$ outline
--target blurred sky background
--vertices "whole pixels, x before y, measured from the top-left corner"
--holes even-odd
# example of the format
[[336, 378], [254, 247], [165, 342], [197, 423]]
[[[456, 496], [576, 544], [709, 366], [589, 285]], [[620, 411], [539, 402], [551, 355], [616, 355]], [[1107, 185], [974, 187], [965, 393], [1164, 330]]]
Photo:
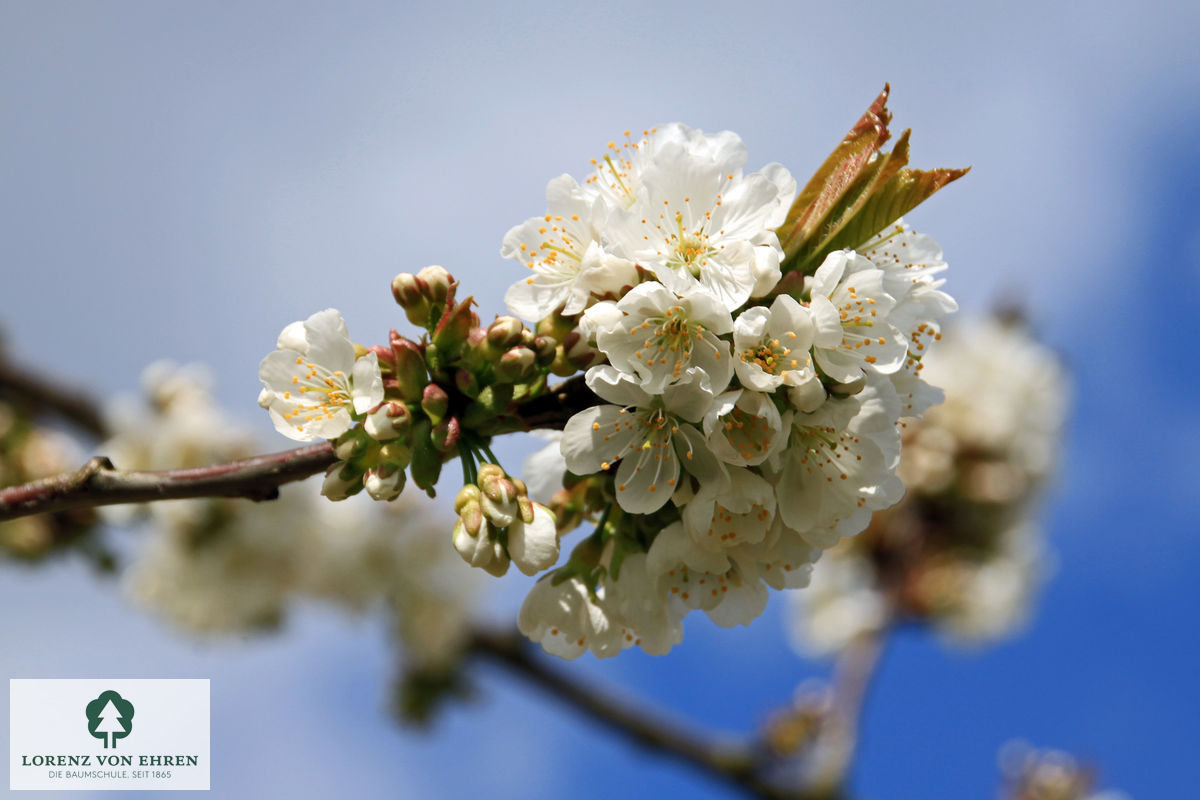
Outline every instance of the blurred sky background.
[[[1103, 782], [1143, 799], [1190, 796], [1200, 784], [1200, 593], [1196, 487], [1200, 432], [1195, 328], [1200, 290], [1200, 4], [1040, 2], [658, 3], [547, 4], [3, 2], [0, 14], [0, 321], [15, 357], [95, 390], [97, 403], [136, 389], [143, 366], [162, 357], [211, 365], [222, 402], [277, 450], [289, 446], [255, 405], [258, 363], [285, 324], [332, 305], [342, 310], [357, 341], [384, 341], [389, 327], [406, 325], [387, 288], [394, 273], [441, 262], [460, 278], [489, 318], [521, 268], [497, 255], [503, 232], [543, 209], [545, 181], [565, 171], [580, 176], [611, 137], [667, 121], [739, 132], [750, 150], [749, 170], [779, 160], [804, 181], [888, 80], [897, 130], [913, 126], [913, 165], [975, 168], [908, 218], [945, 247], [950, 289], [968, 315], [1014, 300], [1071, 365], [1077, 394], [1063, 471], [1047, 509], [1048, 535], [1060, 563], [1026, 632], [998, 646], [964, 654], [912, 632], [892, 641], [869, 707], [856, 782], [863, 796], [892, 799], [993, 797], [997, 748], [1014, 736], [1068, 750], [1099, 767]], [[724, 789], [580, 722], [503, 674], [477, 669], [478, 701], [453, 707], [426, 737], [399, 728], [385, 713], [393, 658], [383, 622], [301, 607], [278, 637], [199, 643], [130, 605], [115, 581], [94, 576], [82, 562], [64, 560], [32, 569], [0, 564], [0, 677], [211, 677], [214, 796], [495, 797], [734, 796]], [[682, 646], [659, 660], [631, 651], [610, 662], [583, 658], [569, 667], [718, 728], [746, 731], [826, 665], [801, 661], [786, 647], [779, 597], [755, 625], [726, 632], [693, 614]], [[515, 609], [525, 585], [510, 575], [496, 602]], [[528, 440], [504, 445], [512, 463], [534, 446]]]

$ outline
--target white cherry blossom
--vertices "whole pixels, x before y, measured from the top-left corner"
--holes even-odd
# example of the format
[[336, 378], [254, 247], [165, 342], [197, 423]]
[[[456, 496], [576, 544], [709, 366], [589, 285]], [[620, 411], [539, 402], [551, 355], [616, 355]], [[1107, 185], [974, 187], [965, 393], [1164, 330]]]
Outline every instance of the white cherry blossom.
[[353, 424], [352, 414], [364, 414], [383, 400], [383, 383], [376, 355], [369, 353], [357, 359], [343, 319], [337, 310], [327, 309], [286, 327], [280, 335], [276, 350], [262, 360], [258, 374], [264, 386], [259, 397], [259, 404], [268, 410], [277, 430], [292, 439], [302, 441], [337, 438]]
[[711, 295], [729, 311], [739, 309], [754, 292], [777, 281], [782, 251], [773, 231], [783, 220], [796, 185], [781, 167], [772, 167], [769, 172], [743, 176], [726, 168], [723, 164], [674, 142], [664, 145], [642, 172], [642, 195], [630, 209], [615, 212], [609, 221], [609, 239], [615, 252], [654, 272], [657, 279], [681, 297], [699, 291]]
[[635, 374], [648, 394], [661, 394], [668, 385], [677, 381], [689, 367], [697, 367], [705, 372], [713, 388], [726, 386], [734, 372], [728, 342], [718, 337], [729, 332], [734, 324], [728, 311], [708, 295], [698, 294], [686, 298], [679, 297], [658, 282], [647, 282], [634, 287], [615, 306], [623, 314], [619, 320], [604, 320], [609, 323], [596, 331], [597, 346], [609, 357], [611, 364], [626, 374]]
[[532, 274], [511, 286], [505, 294], [505, 302], [514, 315], [535, 321], [544, 318], [561, 306], [565, 315], [579, 314], [587, 307], [590, 297], [618, 291], [637, 282], [636, 272], [631, 262], [613, 256], [603, 246], [601, 241], [610, 210], [599, 196], [582, 188], [567, 174], [548, 182], [547, 191], [547, 212], [511, 229], [505, 236], [501, 251], [502, 257], [518, 260], [532, 270]]
[[886, 377], [871, 376], [861, 393], [844, 399], [830, 399], [812, 414], [795, 414], [788, 446], [778, 457], [779, 471], [774, 474], [779, 512], [787, 526], [815, 546], [826, 547], [865, 528], [873, 511], [892, 505], [903, 495], [903, 485], [895, 474], [899, 458], [900, 438], [895, 426], [899, 413], [899, 401]]
[[734, 390], [721, 395], [704, 419], [703, 427], [712, 451], [724, 463], [739, 466], [753, 466], [761, 463], [786, 445], [792, 417], [783, 418], [769, 395], [748, 390]]
[[579, 577], [573, 576], [560, 582], [551, 575], [541, 579], [533, 586], [522, 605], [518, 617], [518, 628], [524, 635], [537, 642], [549, 653], [567, 659], [574, 659], [589, 649], [600, 658], [615, 655], [632, 642], [625, 640], [623, 626], [607, 606], [605, 586], [599, 587], [594, 597]]
[[679, 123], [670, 124], [643, 131], [643, 138], [635, 142], [629, 139], [630, 131], [625, 132], [626, 141], [620, 144], [611, 140], [604, 155], [591, 161], [595, 171], [586, 180], [585, 185], [599, 194], [611, 208], [630, 208], [642, 194], [642, 177], [647, 165], [651, 163], [664, 146], [671, 144], [684, 148], [695, 156], [718, 165], [722, 172], [739, 176], [748, 156], [740, 137], [729, 130], [710, 135]]
[[620, 460], [616, 475], [617, 500], [622, 509], [636, 513], [650, 513], [662, 507], [676, 489], [682, 469], [695, 476], [702, 482], [725, 479], [724, 469], [709, 450], [703, 434], [692, 424], [702, 419], [714, 401], [706, 373], [695, 367], [689, 368], [678, 382], [666, 388], [661, 396], [651, 396], [632, 378], [607, 365], [590, 369], [586, 375], [587, 386], [609, 404], [589, 408], [573, 416], [566, 424], [560, 446], [568, 469], [579, 476], [610, 469]]
[[728, 489], [716, 484], [707, 484], [701, 487], [683, 509], [683, 526], [696, 543], [705, 548], [717, 552], [724, 552], [738, 545], [763, 542], [775, 517], [776, 501], [773, 485], [748, 469], [734, 468], [729, 470], [730, 483]]
[[810, 350], [813, 340], [813, 325], [809, 310], [789, 295], [779, 295], [769, 308], [758, 306], [747, 309], [735, 322], [733, 329], [736, 373], [744, 386], [762, 392], [770, 392], [782, 385], [801, 386], [816, 379]]
[[830, 252], [812, 279], [810, 310], [814, 324], [814, 354], [817, 365], [835, 381], [847, 383], [857, 380], [865, 370], [889, 374], [901, 368], [907, 354], [906, 340], [903, 333], [889, 322], [888, 316], [896, 304], [895, 298], [886, 292], [884, 271], [875, 266], [871, 260], [853, 251]]

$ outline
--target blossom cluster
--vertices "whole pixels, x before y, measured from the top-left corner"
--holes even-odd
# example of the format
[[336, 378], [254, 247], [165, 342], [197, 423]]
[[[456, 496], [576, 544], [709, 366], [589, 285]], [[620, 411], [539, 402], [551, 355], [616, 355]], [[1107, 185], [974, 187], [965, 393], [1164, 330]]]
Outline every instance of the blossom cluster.
[[1015, 321], [991, 318], [955, 327], [924, 361], [924, 375], [945, 389], [945, 401], [918, 420], [904, 420], [903, 453], [898, 473], [909, 491], [902, 503], [876, 516], [866, 532], [832, 550], [816, 568], [809, 590], [795, 594], [795, 640], [804, 652], [825, 653], [841, 650], [858, 635], [878, 630], [896, 619], [925, 622], [956, 642], [981, 643], [1010, 634], [1028, 615], [1034, 593], [1048, 572], [1047, 557], [1035, 519], [1036, 504], [1052, 472], [1066, 411], [1067, 383], [1060, 360]]
[[[548, 182], [545, 212], [509, 230], [500, 252], [528, 270], [503, 296], [510, 312], [484, 325], [450, 273], [437, 265], [393, 279], [392, 296], [423, 334], [413, 339], [391, 330], [387, 345], [354, 345], [339, 314], [331, 308], [287, 327], [260, 368], [260, 402], [281, 432], [296, 440], [331, 439], [338, 461], [328, 469], [322, 492], [335, 501], [363, 491], [379, 501], [398, 498], [409, 479], [432, 496], [444, 464], [457, 458], [463, 467], [451, 544], [465, 561], [498, 577], [514, 563], [525, 575], [541, 575], [520, 611], [518, 627], [550, 652], [570, 659], [588, 650], [607, 657], [635, 644], [657, 655], [680, 641], [683, 616], [698, 608], [722, 626], [747, 624], [761, 614], [771, 589], [803, 587], [820, 552], [865, 528], [872, 514], [901, 498], [899, 419], [919, 415], [941, 395], [920, 377], [922, 354], [956, 304], [941, 288], [946, 265], [936, 243], [898, 218], [964, 170], [907, 170], [907, 132], [889, 154], [879, 148], [889, 138], [885, 91], [803, 190], [779, 163], [748, 173], [746, 147], [733, 132], [707, 133], [674, 123], [610, 144], [582, 182], [566, 174]], [[505, 470], [489, 447], [494, 436], [536, 428], [562, 430], [525, 482]], [[595, 525], [560, 565], [560, 540], [585, 522]]]
[[610, 149], [583, 183], [562, 175], [547, 186], [547, 212], [510, 230], [501, 251], [531, 271], [505, 295], [511, 311], [532, 320], [579, 313], [578, 328], [604, 359], [586, 371], [585, 381], [600, 403], [569, 418], [558, 445], [567, 484], [550, 504], [567, 525], [595, 510], [603, 518], [567, 563], [535, 585], [519, 616], [520, 629], [551, 652], [569, 658], [588, 650], [605, 657], [633, 644], [660, 654], [680, 640], [682, 616], [699, 608], [722, 626], [748, 624], [764, 610], [769, 590], [802, 587], [822, 550], [866, 527], [872, 513], [899, 500], [900, 416], [921, 414], [939, 395], [919, 377], [921, 355], [955, 302], [940, 289], [945, 263], [935, 242], [898, 221], [853, 249], [834, 250], [792, 294], [778, 291], [787, 257], [776, 235], [795, 199], [797, 182], [777, 163], [746, 174], [746, 149], [733, 133], [709, 134], [672, 124]]

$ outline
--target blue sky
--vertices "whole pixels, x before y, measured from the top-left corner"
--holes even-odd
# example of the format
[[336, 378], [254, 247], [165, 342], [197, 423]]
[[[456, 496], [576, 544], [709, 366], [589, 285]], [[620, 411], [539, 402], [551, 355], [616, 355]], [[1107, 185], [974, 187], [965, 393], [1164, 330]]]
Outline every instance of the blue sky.
[[[1013, 736], [1069, 750], [1097, 764], [1106, 782], [1140, 798], [1183, 796], [1200, 781], [1195, 720], [1200, 717], [1196, 472], [1198, 375], [1190, 340], [1200, 293], [1200, 76], [1195, 49], [1200, 11], [1184, 3], [854, 4], [646, 4], [406, 7], [388, 3], [90, 4], [0, 2], [0, 138], [0, 324], [18, 356], [96, 389], [97, 402], [135, 388], [143, 365], [163, 357], [210, 364], [224, 405], [282, 449], [255, 403], [257, 363], [284, 324], [331, 305], [342, 310], [356, 339], [374, 341], [403, 321], [386, 288], [394, 272], [442, 262], [494, 313], [516, 267], [497, 256], [505, 229], [542, 210], [544, 182], [562, 172], [583, 173], [589, 157], [620, 131], [674, 120], [743, 135], [753, 168], [777, 160], [805, 178], [887, 80], [898, 129], [911, 125], [917, 166], [974, 165], [972, 173], [910, 217], [942, 243], [951, 266], [949, 287], [969, 314], [1011, 297], [1025, 304], [1036, 329], [1063, 353], [1074, 375], [1076, 411], [1046, 529], [1060, 563], [1030, 627], [1013, 641], [965, 654], [908, 631], [890, 646], [868, 714], [858, 780], [864, 797], [904, 798], [987, 796], [995, 783], [995, 751]], [[70, 561], [40, 569], [0, 569], [0, 671], [11, 677], [115, 675], [213, 678], [215, 795], [378, 796], [600, 797], [684, 792], [717, 799], [730, 793], [589, 728], [501, 674], [479, 671], [480, 700], [451, 710], [428, 737], [398, 729], [384, 713], [392, 659], [383, 624], [317, 607], [297, 608], [281, 636], [210, 643], [193, 642], [128, 605], [117, 585]], [[568, 666], [718, 728], [744, 731], [826, 666], [800, 661], [785, 647], [778, 602], [753, 627], [722, 632], [700, 618], [688, 625], [684, 646], [662, 659], [633, 654]], [[277, 774], [260, 769], [269, 744], [289, 754]], [[507, 579], [502, 602], [520, 598], [520, 580]], [[502, 454], [514, 459], [533, 445], [513, 441]]]

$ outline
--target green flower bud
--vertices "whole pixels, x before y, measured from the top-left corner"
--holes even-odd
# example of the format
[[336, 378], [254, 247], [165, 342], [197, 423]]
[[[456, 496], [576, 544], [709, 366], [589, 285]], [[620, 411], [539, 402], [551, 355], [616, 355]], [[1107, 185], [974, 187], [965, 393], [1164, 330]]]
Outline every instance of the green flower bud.
[[445, 364], [449, 364], [462, 350], [472, 329], [478, 325], [478, 316], [470, 310], [474, 302], [473, 298], [469, 298], [447, 309], [437, 324], [432, 335], [432, 340]]
[[410, 432], [412, 421], [412, 415], [405, 403], [393, 402], [385, 402], [368, 413], [363, 425], [365, 432], [378, 442], [387, 442], [404, 437]]
[[334, 450], [337, 457], [343, 461], [349, 461], [362, 457], [367, 451], [370, 445], [368, 438], [362, 428], [356, 426], [347, 431], [335, 441]]
[[534, 376], [537, 365], [537, 357], [533, 350], [523, 347], [515, 347], [503, 354], [494, 369], [496, 378], [505, 383], [520, 383]]
[[486, 337], [489, 344], [497, 351], [504, 351], [520, 343], [522, 338], [522, 334], [525, 330], [523, 323], [515, 317], [509, 315], [497, 316], [494, 322], [487, 328]]
[[535, 329], [537, 334], [549, 336], [560, 342], [572, 331], [577, 327], [578, 316], [566, 317], [557, 314], [551, 314], [538, 322]]
[[434, 383], [429, 383], [423, 388], [420, 403], [423, 410], [433, 424], [440, 423], [448, 410], [449, 402], [449, 396], [442, 387]]
[[405, 444], [397, 440], [387, 443], [380, 448], [378, 457], [381, 464], [389, 464], [402, 469], [408, 466], [411, 460], [411, 449]]
[[435, 447], [443, 453], [448, 453], [456, 449], [461, 435], [461, 425], [456, 416], [449, 416], [432, 428], [431, 437]]
[[478, 399], [479, 404], [494, 414], [502, 413], [506, 410], [512, 401], [514, 390], [512, 384], [495, 384], [485, 387], [480, 393]]
[[394, 299], [404, 310], [407, 318], [412, 324], [428, 328], [432, 314], [432, 305], [423, 290], [423, 282], [418, 277], [408, 273], [400, 273], [393, 280], [391, 286]]
[[438, 309], [443, 308], [447, 302], [452, 300], [457, 283], [449, 272], [444, 267], [437, 265], [431, 265], [420, 270], [416, 277], [421, 284], [422, 294]]
[[584, 370], [598, 362], [600, 358], [600, 353], [589, 345], [584, 338], [576, 331], [572, 331], [563, 340], [563, 353], [567, 361], [578, 370]]
[[474, 373], [464, 368], [461, 368], [455, 371], [455, 385], [459, 392], [468, 397], [473, 399], [479, 396], [480, 388], [479, 383]]
[[539, 367], [548, 367], [556, 358], [558, 341], [550, 336], [543, 335], [539, 335], [533, 338], [532, 346], [537, 358], [537, 363]]
[[435, 447], [430, 438], [432, 425], [428, 419], [420, 418], [414, 421], [412, 440], [412, 453], [410, 469], [415, 484], [434, 497], [434, 487], [440, 475], [444, 455]]
[[406, 402], [419, 402], [421, 398], [421, 391], [429, 378], [424, 358], [419, 345], [392, 330], [390, 334], [390, 344], [394, 359], [393, 373], [396, 381], [396, 389]]

